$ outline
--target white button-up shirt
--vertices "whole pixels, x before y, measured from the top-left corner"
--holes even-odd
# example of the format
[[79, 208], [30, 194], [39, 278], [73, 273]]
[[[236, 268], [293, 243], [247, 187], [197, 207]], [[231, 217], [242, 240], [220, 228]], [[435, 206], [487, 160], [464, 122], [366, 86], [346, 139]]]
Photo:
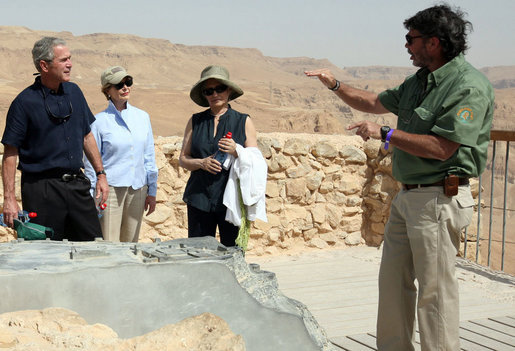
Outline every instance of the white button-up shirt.
[[[136, 190], [148, 184], [148, 195], [156, 196], [158, 172], [155, 160], [154, 142], [151, 124], [148, 113], [133, 106], [127, 102], [127, 108], [119, 112], [110, 100], [108, 108], [95, 116], [96, 120], [91, 126], [92, 131], [101, 155], [104, 169], [106, 171], [108, 184], [115, 187], [126, 187], [130, 186]], [[85, 172], [91, 182], [94, 191], [96, 183], [96, 174], [88, 160], [84, 156]]]

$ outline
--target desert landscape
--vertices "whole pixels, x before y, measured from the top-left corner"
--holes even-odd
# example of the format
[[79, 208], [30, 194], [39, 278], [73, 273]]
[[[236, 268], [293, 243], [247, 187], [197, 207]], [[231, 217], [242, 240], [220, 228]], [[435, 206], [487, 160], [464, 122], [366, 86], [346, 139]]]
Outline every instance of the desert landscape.
[[[155, 137], [182, 136], [186, 124], [191, 114], [202, 110], [189, 99], [190, 88], [199, 79], [201, 70], [209, 64], [221, 64], [229, 69], [232, 78], [246, 93], [231, 104], [234, 109], [250, 114], [259, 133], [292, 133], [304, 137], [308, 134], [323, 134], [352, 135], [345, 127], [357, 120], [370, 119], [382, 124], [395, 125], [395, 115], [371, 116], [351, 109], [314, 79], [308, 78], [302, 73], [306, 70], [325, 67], [331, 69], [337, 78], [352, 85], [376, 92], [397, 85], [408, 75], [415, 72], [406, 53], [406, 67], [337, 67], [327, 60], [306, 57], [280, 58], [264, 56], [258, 49], [206, 46], [189, 46], [174, 44], [166, 40], [100, 33], [76, 36], [69, 32], [44, 32], [22, 27], [0, 26], [0, 57], [3, 63], [0, 67], [0, 132], [4, 129], [6, 113], [12, 100], [20, 91], [33, 82], [35, 70], [31, 58], [31, 50], [34, 42], [43, 36], [49, 35], [65, 38], [72, 53], [72, 78], [83, 90], [93, 113], [98, 113], [108, 104], [100, 90], [100, 73], [109, 66], [122, 64], [135, 79], [130, 103], [150, 113]], [[515, 111], [515, 65], [498, 67], [479, 67], [494, 85], [496, 94], [494, 129], [514, 130], [511, 119]], [[495, 183], [494, 208], [503, 207], [504, 145], [498, 151], [495, 165], [489, 164], [482, 185], [484, 189], [483, 233], [487, 233], [491, 172], [493, 168]], [[23, 318], [27, 325], [37, 324], [44, 317], [51, 314], [64, 315], [72, 321], [68, 338], [72, 339], [87, 328], [81, 319], [70, 311], [39, 311], [30, 316], [4, 316], [2, 321]], [[508, 174], [507, 244], [515, 246], [512, 227], [515, 220], [515, 162], [510, 162]], [[494, 217], [495, 229], [494, 242], [499, 242], [503, 215], [496, 210]], [[101, 337], [112, 337], [112, 331], [106, 328], [94, 326]], [[238, 337], [223, 329], [226, 340], [238, 345]], [[218, 326], [224, 323], [209, 315], [197, 318], [209, 319]], [[195, 321], [188, 321], [176, 328], [190, 328]], [[24, 337], [30, 339], [41, 338], [33, 333]], [[511, 160], [515, 151], [513, 142], [510, 149]], [[499, 262], [494, 262], [491, 267], [499, 270]], [[10, 339], [4, 335], [3, 341], [8, 344]], [[115, 345], [116, 340], [102, 345]], [[209, 325], [205, 320], [198, 322]], [[145, 337], [151, 341], [152, 335]]]
[[[75, 36], [67, 31], [58, 33], [37, 31], [22, 27], [12, 27], [0, 26], [0, 56], [4, 63], [0, 69], [0, 124], [3, 131], [5, 115], [12, 99], [24, 88], [33, 82], [35, 69], [31, 57], [31, 50], [34, 42], [43, 36], [50, 35], [65, 38], [72, 53], [72, 80], [82, 88], [93, 112], [98, 113], [106, 107], [106, 101], [100, 90], [100, 73], [110, 65], [122, 65], [133, 75], [135, 83], [130, 102], [150, 113], [155, 136], [182, 135], [185, 125], [191, 114], [202, 110], [189, 99], [189, 90], [199, 78], [201, 70], [209, 64], [221, 64], [229, 69], [232, 79], [242, 87], [245, 94], [233, 103], [233, 108], [250, 114], [259, 132], [292, 132], [331, 134], [348, 133], [344, 127], [353, 121], [368, 118], [372, 118], [380, 122], [394, 124], [394, 115], [371, 116], [352, 110], [321, 85], [317, 79], [308, 78], [302, 73], [306, 70], [325, 67], [331, 69], [337, 78], [356, 86], [377, 92], [400, 83], [409, 74], [415, 72], [406, 53], [406, 67], [337, 67], [329, 61], [305, 57], [279, 58], [264, 56], [259, 50], [226, 47], [194, 46], [176, 45], [166, 40], [145, 38], [130, 35], [94, 34]], [[515, 110], [515, 66], [481, 68], [496, 88], [496, 109], [494, 125], [495, 129], [508, 129], [509, 118]]]
[[[211, 64], [221, 64], [229, 69], [232, 79], [241, 86], [245, 94], [231, 104], [234, 109], [250, 114], [259, 132], [267, 133], [272, 132], [352, 135], [345, 127], [357, 120], [370, 119], [382, 124], [395, 125], [395, 116], [390, 114], [372, 116], [351, 109], [319, 83], [317, 79], [308, 78], [302, 73], [306, 70], [325, 67], [331, 69], [337, 78], [352, 85], [376, 92], [397, 85], [409, 74], [415, 72], [406, 54], [406, 67], [337, 67], [327, 60], [304, 57], [280, 58], [264, 56], [258, 49], [208, 46], [190, 46], [175, 44], [163, 39], [144, 38], [132, 35], [119, 35], [100, 33], [76, 36], [69, 32], [44, 32], [22, 27], [0, 26], [0, 54], [3, 64], [0, 68], [0, 132], [4, 129], [6, 112], [11, 102], [20, 91], [33, 82], [35, 70], [31, 58], [31, 50], [34, 42], [43, 36], [49, 35], [65, 38], [72, 53], [72, 80], [82, 88], [94, 114], [102, 111], [107, 103], [100, 89], [100, 74], [107, 66], [122, 65], [133, 75], [135, 83], [131, 99], [132, 104], [147, 111], [150, 115], [155, 136], [182, 136], [186, 124], [192, 113], [199, 112], [202, 108], [194, 104], [189, 97], [189, 90], [199, 78], [202, 68]], [[510, 124], [515, 108], [515, 65], [494, 67], [478, 67], [489, 79], [495, 88], [496, 97], [493, 129], [514, 130]], [[488, 164], [483, 183], [485, 194], [489, 194], [491, 176], [489, 171], [494, 168], [495, 180], [495, 207], [502, 207], [505, 151], [499, 144], [495, 165]], [[508, 174], [508, 219], [512, 221], [515, 205], [514, 171], [515, 165], [512, 161]], [[510, 149], [512, 156], [515, 151], [515, 147], [512, 142]], [[502, 220], [497, 212], [495, 217]]]
[[[274, 132], [353, 135], [345, 129], [351, 122], [368, 118], [382, 124], [395, 125], [395, 117], [391, 114], [373, 116], [351, 109], [319, 83], [317, 79], [308, 78], [302, 73], [306, 70], [325, 67], [330, 69], [338, 79], [358, 87], [377, 92], [400, 83], [408, 75], [415, 72], [406, 55], [406, 67], [337, 67], [327, 60], [304, 57], [280, 58], [264, 56], [258, 49], [208, 46], [189, 46], [172, 43], [166, 40], [139, 37], [132, 35], [119, 35], [100, 33], [76, 36], [69, 32], [43, 32], [24, 27], [0, 26], [0, 54], [3, 64], [0, 68], [0, 132], [4, 129], [7, 110], [11, 102], [20, 91], [33, 82], [35, 70], [31, 58], [31, 50], [34, 42], [43, 36], [55, 36], [64, 38], [72, 52], [72, 80], [82, 88], [94, 114], [104, 109], [107, 103], [100, 89], [100, 74], [107, 66], [122, 65], [133, 75], [135, 83], [131, 99], [132, 104], [147, 111], [150, 115], [155, 136], [182, 136], [186, 124], [191, 114], [203, 110], [189, 99], [189, 89], [199, 79], [201, 70], [209, 64], [221, 64], [229, 69], [232, 79], [241, 86], [246, 94], [231, 103], [234, 109], [250, 114], [259, 132], [267, 133]], [[515, 65], [495, 67], [479, 67], [495, 87], [496, 98], [493, 129], [513, 130], [510, 122], [515, 110]], [[492, 167], [495, 177], [494, 207], [502, 207], [505, 151], [499, 144], [495, 165], [489, 164], [483, 178], [484, 193], [489, 195]], [[507, 194], [508, 220], [513, 222], [515, 203], [514, 173], [515, 164], [510, 162], [508, 175], [509, 185]], [[502, 221], [502, 215], [496, 212], [496, 221]], [[510, 149], [512, 156], [515, 151], [515, 147], [512, 142]], [[488, 201], [489, 196], [485, 196], [482, 201]]]

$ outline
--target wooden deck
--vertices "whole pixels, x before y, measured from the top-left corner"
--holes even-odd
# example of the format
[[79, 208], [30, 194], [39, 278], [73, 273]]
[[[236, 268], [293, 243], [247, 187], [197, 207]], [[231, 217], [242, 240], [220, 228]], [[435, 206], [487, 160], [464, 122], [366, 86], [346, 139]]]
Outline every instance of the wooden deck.
[[[353, 351], [364, 350], [375, 350], [375, 329], [377, 310], [377, 280], [381, 253], [377, 248], [357, 247], [337, 250], [311, 251], [296, 255], [284, 256], [247, 257], [247, 262], [260, 264], [261, 269], [270, 271], [276, 274], [280, 290], [287, 296], [305, 304], [321, 326], [325, 329], [329, 339], [337, 349]], [[515, 350], [515, 278], [503, 273], [493, 272], [459, 259], [457, 273], [460, 283], [460, 334], [462, 350]]]

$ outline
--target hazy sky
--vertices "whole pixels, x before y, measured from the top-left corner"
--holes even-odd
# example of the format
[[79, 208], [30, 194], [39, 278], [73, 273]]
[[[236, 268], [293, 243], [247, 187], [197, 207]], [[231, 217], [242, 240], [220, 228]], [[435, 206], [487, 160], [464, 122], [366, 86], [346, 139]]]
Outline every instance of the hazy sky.
[[[401, 23], [416, 12], [439, 2], [431, 0], [189, 0], [128, 0], [122, 1], [90, 0], [0, 0], [0, 25], [17, 25], [36, 30], [68, 31], [76, 35], [96, 33], [126, 33], [145, 37], [166, 39], [175, 44], [228, 46], [259, 49], [265, 56], [326, 58], [339, 67], [378, 65], [407, 66], [411, 64], [404, 45], [405, 29]], [[479, 67], [501, 65], [515, 65], [515, 22], [513, 18], [515, 11], [515, 0], [449, 0], [448, 4], [460, 6], [468, 15], [468, 19], [474, 24], [474, 30], [469, 37], [470, 49], [467, 56], [470, 62]]]

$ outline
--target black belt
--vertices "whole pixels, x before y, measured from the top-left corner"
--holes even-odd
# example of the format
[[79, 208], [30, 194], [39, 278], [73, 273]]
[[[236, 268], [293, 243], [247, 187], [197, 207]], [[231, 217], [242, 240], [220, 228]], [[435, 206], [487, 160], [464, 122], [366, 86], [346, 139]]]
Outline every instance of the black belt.
[[82, 173], [76, 174], [74, 174], [66, 173], [61, 176], [61, 180], [64, 182], [68, 182], [76, 179], [83, 180], [89, 179]]
[[[402, 188], [405, 190], [409, 190], [417, 188], [425, 187], [438, 186], [444, 186], [444, 180], [442, 180], [437, 182], [429, 184], [402, 184]], [[459, 182], [457, 183], [461, 186], [462, 185], [468, 185], [469, 183], [469, 178], [459, 178]]]
[[26, 180], [30, 181], [30, 180], [55, 179], [59, 179], [65, 182], [69, 182], [76, 179], [82, 180], [87, 178], [81, 170], [72, 170], [52, 169], [54, 170], [49, 170], [41, 172], [29, 173], [31, 172], [23, 172], [22, 177]]

